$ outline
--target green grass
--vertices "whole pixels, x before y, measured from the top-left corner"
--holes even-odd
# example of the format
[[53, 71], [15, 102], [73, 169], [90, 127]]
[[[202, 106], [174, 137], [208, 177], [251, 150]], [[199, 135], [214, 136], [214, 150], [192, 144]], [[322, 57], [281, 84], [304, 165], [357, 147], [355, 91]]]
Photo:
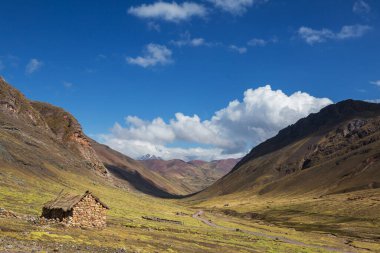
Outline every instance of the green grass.
[[[111, 249], [124, 248], [128, 251], [137, 252], [329, 252], [328, 250], [302, 246], [267, 238], [234, 231], [229, 231], [211, 227], [189, 216], [176, 216], [177, 212], [192, 214], [196, 211], [192, 206], [186, 206], [183, 201], [162, 199], [152, 197], [136, 192], [114, 187], [108, 182], [95, 176], [91, 177], [85, 177], [47, 166], [57, 177], [42, 179], [27, 171], [22, 171], [7, 167], [0, 167], [0, 206], [21, 214], [39, 215], [42, 207], [45, 202], [54, 198], [61, 189], [77, 193], [82, 193], [86, 190], [90, 190], [111, 208], [108, 213], [108, 228], [101, 230], [86, 230], [75, 228], [64, 228], [58, 225], [48, 226], [37, 226], [22, 220], [0, 218], [0, 237], [18, 241], [22, 244], [36, 243], [48, 251], [57, 245], [85, 247], [93, 247], [90, 251], [101, 252], [105, 249]], [[264, 225], [238, 218], [207, 213], [208, 218], [221, 225], [231, 228], [237, 228], [251, 231], [265, 233], [272, 236], [280, 236], [300, 241], [306, 244], [319, 245], [330, 245], [334, 247], [346, 247], [340, 238], [335, 238], [312, 233], [302, 233], [286, 228], [282, 228]], [[154, 216], [166, 219], [182, 221], [184, 225], [179, 225], [150, 221], [142, 219], [143, 215]], [[0, 251], [5, 250], [4, 246], [0, 246]], [[221, 203], [212, 202], [212, 205]], [[202, 208], [209, 206], [203, 204]], [[360, 245], [360, 241], [354, 243]]]
[[[243, 227], [249, 226], [254, 230], [267, 230], [269, 235], [271, 232], [282, 233], [286, 233], [289, 237], [303, 242], [323, 245], [325, 243], [339, 247], [338, 241], [345, 241], [358, 250], [363, 250], [366, 248], [374, 252], [378, 252], [380, 243], [380, 189], [373, 189], [342, 194], [329, 195], [322, 198], [317, 198], [306, 196], [300, 197], [288, 196], [262, 197], [246, 192], [242, 192], [213, 198], [201, 201], [199, 200], [185, 200], [185, 204], [207, 210], [219, 216], [218, 218], [219, 224], [223, 224], [223, 219], [229, 222], [233, 221]], [[259, 214], [259, 218], [255, 219], [249, 218], [249, 213], [254, 213]], [[356, 246], [362, 243], [368, 247]], [[229, 216], [226, 215], [228, 210]]]

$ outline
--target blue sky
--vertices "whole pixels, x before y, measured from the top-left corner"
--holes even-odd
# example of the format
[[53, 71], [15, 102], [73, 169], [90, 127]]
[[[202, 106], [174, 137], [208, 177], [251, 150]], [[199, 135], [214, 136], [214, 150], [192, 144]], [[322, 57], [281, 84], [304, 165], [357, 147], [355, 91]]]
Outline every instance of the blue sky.
[[[77, 117], [89, 135], [133, 157], [148, 153], [154, 153], [165, 158], [210, 159], [241, 156], [254, 145], [272, 136], [280, 129], [332, 102], [350, 98], [372, 100], [380, 98], [380, 25], [379, 18], [380, 2], [373, 0], [298, 1], [268, 0], [136, 1], [41, 1], [4, 0], [0, 2], [0, 75], [32, 99], [49, 102], [65, 108]], [[236, 99], [238, 104], [228, 104]]]

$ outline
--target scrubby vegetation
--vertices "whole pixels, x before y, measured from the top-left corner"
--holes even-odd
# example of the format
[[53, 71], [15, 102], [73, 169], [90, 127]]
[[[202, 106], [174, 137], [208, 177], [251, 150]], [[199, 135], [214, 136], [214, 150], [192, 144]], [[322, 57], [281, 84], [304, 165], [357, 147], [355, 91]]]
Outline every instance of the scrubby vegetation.
[[[249, 221], [216, 213], [207, 213], [205, 217], [222, 226], [229, 228], [229, 230], [209, 226], [191, 216], [197, 210], [184, 206], [182, 200], [164, 200], [124, 189], [119, 189], [107, 184], [96, 176], [88, 178], [80, 176], [54, 168], [50, 168], [57, 175], [56, 179], [41, 179], [30, 173], [24, 172], [2, 165], [0, 179], [0, 202], [3, 207], [21, 214], [36, 216], [40, 215], [42, 204], [53, 198], [62, 188], [77, 193], [81, 193], [88, 189], [95, 193], [106, 203], [111, 207], [108, 220], [108, 227], [103, 230], [86, 230], [71, 228], [65, 228], [60, 225], [39, 225], [22, 218], [0, 218], [0, 233], [2, 242], [0, 247], [0, 251], [33, 247], [37, 250], [58, 250], [64, 252], [70, 249], [98, 252], [131, 252], [241, 252], [330, 252], [322, 245], [329, 245], [330, 249], [347, 247], [342, 239], [320, 234], [298, 232], [292, 229], [280, 228], [273, 227], [268, 224], [260, 224], [253, 220]], [[153, 215], [164, 219], [182, 221], [182, 225], [145, 220], [141, 217]], [[370, 242], [354, 241], [359, 248], [361, 243], [372, 246]], [[258, 232], [257, 235], [244, 233], [243, 230]], [[285, 239], [294, 240], [288, 243]]]
[[[32, 103], [1, 79], [0, 110], [0, 252], [74, 252], [246, 252], [379, 252], [380, 216], [379, 157], [380, 124], [379, 117], [366, 113], [365, 121], [345, 118], [342, 126], [335, 126], [307, 137], [297, 135], [300, 126], [283, 131], [279, 143], [287, 146], [273, 150], [273, 140], [255, 150], [236, 167], [234, 171], [201, 193], [180, 200], [175, 184], [154, 172], [148, 170], [136, 161], [91, 140], [84, 135], [78, 122], [63, 110], [43, 103]], [[55, 198], [62, 189], [73, 194], [83, 194], [88, 189], [109, 206], [106, 229], [92, 229], [70, 228], [58, 222], [45, 222], [39, 219], [44, 203]], [[350, 101], [342, 106], [344, 112], [367, 111], [367, 103]], [[379, 107], [371, 105], [369, 109], [378, 115]], [[288, 140], [293, 138], [295, 133], [296, 141]]]

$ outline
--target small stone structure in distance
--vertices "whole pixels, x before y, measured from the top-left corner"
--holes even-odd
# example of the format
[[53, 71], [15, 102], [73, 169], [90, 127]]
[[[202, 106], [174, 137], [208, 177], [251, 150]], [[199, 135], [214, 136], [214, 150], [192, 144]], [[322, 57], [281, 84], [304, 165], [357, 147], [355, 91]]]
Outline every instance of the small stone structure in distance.
[[94, 195], [90, 191], [86, 191], [83, 195], [74, 195], [67, 193], [63, 194], [62, 192], [53, 200], [46, 203], [43, 208], [41, 217], [46, 219], [59, 221], [69, 226], [75, 227], [94, 228], [102, 228], [106, 227], [106, 213], [109, 207], [102, 202]]

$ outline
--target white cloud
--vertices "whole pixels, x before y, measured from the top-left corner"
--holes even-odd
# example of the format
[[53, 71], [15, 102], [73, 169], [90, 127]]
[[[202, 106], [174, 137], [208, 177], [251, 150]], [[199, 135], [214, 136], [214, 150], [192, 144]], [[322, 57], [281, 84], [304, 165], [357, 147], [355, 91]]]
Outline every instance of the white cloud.
[[130, 57], [125, 58], [129, 64], [137, 65], [145, 68], [158, 65], [165, 65], [169, 64], [173, 62], [172, 57], [172, 51], [165, 46], [151, 43], [146, 46], [143, 56], [139, 56], [134, 58]]
[[179, 47], [188, 46], [194, 47], [205, 46], [209, 46], [212, 44], [206, 42], [204, 38], [197, 37], [199, 38], [192, 38], [190, 33], [188, 32], [186, 32], [182, 34], [181, 35], [179, 40], [173, 40], [169, 42], [174, 45]]
[[147, 23], [148, 29], [152, 31], [160, 32], [161, 30], [161, 29], [160, 25], [154, 22], [151, 21]]
[[244, 54], [248, 52], [246, 51], [248, 51], [246, 47], [239, 47], [235, 45], [231, 45], [229, 46], [230, 50], [231, 50], [240, 54]]
[[26, 66], [26, 70], [25, 70], [27, 74], [31, 74], [35, 72], [40, 69], [43, 65], [43, 62], [38, 60], [34, 58], [29, 61], [29, 62]]
[[328, 29], [324, 28], [320, 30], [316, 30], [308, 27], [300, 27], [298, 31], [299, 36], [309, 44], [312, 45], [318, 43], [326, 42], [328, 40], [342, 40], [361, 37], [371, 29], [371, 27], [366, 25], [353, 25], [349, 26], [343, 26], [339, 32], [334, 32]]
[[365, 100], [366, 102], [375, 103], [380, 103], [380, 99], [373, 99], [369, 100]]
[[263, 40], [265, 39], [259, 39], [255, 38], [251, 40], [247, 43], [250, 46], [265, 46], [267, 45], [267, 41]]
[[101, 61], [102, 60], [106, 60], [108, 58], [107, 55], [103, 54], [98, 54], [96, 58], [97, 60]]
[[377, 81], [371, 81], [370, 83], [375, 85], [380, 86], [380, 80], [375, 80]]
[[[116, 123], [110, 133], [101, 135], [100, 141], [126, 154], [136, 158], [148, 153], [168, 159], [177, 158], [186, 160], [197, 159], [209, 160], [222, 158], [243, 156], [253, 146], [273, 136], [281, 129], [314, 112], [318, 112], [323, 107], [333, 102], [326, 98], [316, 98], [306, 93], [297, 92], [289, 96], [285, 94], [280, 90], [272, 90], [270, 85], [254, 89], [245, 90], [243, 101], [234, 100], [226, 107], [216, 112], [210, 119], [202, 120], [197, 115], [189, 116], [177, 112], [174, 117], [167, 122], [161, 118], [157, 118], [151, 121], [146, 121], [134, 116], [127, 116], [126, 121], [126, 126]], [[191, 144], [191, 148], [174, 147], [176, 142]]]
[[249, 43], [246, 43], [250, 46], [255, 47], [263, 47], [271, 43], [273, 43], [273, 44], [278, 42], [278, 41], [277, 37], [273, 37], [272, 39], [267, 40], [259, 38], [254, 38], [247, 42]]
[[65, 81], [62, 82], [64, 87], [68, 89], [70, 89], [73, 85], [73, 83]]
[[190, 2], [183, 2], [182, 4], [178, 4], [175, 2], [170, 3], [164, 2], [159, 1], [152, 4], [144, 4], [137, 7], [133, 7], [129, 8], [128, 13], [135, 16], [142, 18], [149, 19], [161, 19], [172, 22], [177, 22], [181, 21], [188, 20], [193, 17], [203, 17], [207, 15], [207, 11], [204, 6], [196, 3]]
[[354, 3], [353, 8], [353, 12], [356, 14], [362, 15], [367, 14], [371, 11], [371, 8], [369, 4], [363, 0], [358, 0]]
[[230, 13], [236, 15], [241, 15], [246, 12], [248, 8], [253, 6], [255, 4], [259, 4], [267, 2], [269, 0], [207, 0], [212, 3], [218, 8], [222, 9], [222, 10]]

